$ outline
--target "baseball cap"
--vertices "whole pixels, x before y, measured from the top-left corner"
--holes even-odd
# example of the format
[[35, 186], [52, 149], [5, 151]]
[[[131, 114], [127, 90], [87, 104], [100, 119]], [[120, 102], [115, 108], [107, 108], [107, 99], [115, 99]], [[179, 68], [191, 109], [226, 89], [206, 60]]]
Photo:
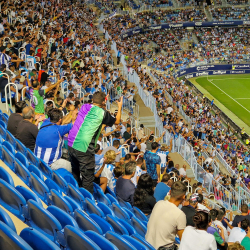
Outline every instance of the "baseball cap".
[[195, 193], [191, 195], [189, 200], [193, 202], [198, 202], [199, 197], [197, 193]]

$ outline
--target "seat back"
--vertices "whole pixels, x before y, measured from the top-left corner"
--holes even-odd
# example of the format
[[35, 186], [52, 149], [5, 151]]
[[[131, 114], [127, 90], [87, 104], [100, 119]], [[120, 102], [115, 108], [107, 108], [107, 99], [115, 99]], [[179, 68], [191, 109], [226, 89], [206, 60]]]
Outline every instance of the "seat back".
[[59, 174], [55, 171], [53, 171], [52, 178], [53, 181], [59, 186], [62, 191], [62, 192], [67, 193], [67, 183], [60, 174]]
[[29, 246], [27, 242], [26, 242], [12, 230], [12, 229], [2, 222], [0, 222], [0, 243], [1, 249], [5, 249], [22, 250], [32, 250], [32, 247]]
[[4, 180], [0, 180], [0, 205], [1, 205], [15, 215], [22, 220], [24, 220], [23, 213], [23, 208], [26, 204], [26, 200], [25, 199], [14, 187], [10, 185], [6, 182]]
[[49, 190], [48, 188], [44, 182], [38, 177], [33, 173], [31, 173], [30, 176], [30, 185], [31, 189], [35, 192], [40, 199], [42, 199], [47, 205], [48, 199]]
[[2, 118], [2, 119], [7, 126], [8, 122], [9, 116], [5, 113], [3, 113]]
[[149, 243], [145, 240], [146, 239], [141, 236], [142, 235], [135, 234], [130, 237], [137, 239], [135, 240], [139, 241], [147, 247], [148, 247], [149, 250], [155, 250], [155, 248]]
[[5, 141], [1, 144], [4, 146], [8, 149], [11, 154], [15, 155], [15, 148], [13, 147], [14, 146], [9, 143], [11, 142]]
[[44, 177], [42, 173], [39, 169], [37, 169], [39, 168], [34, 165], [30, 165], [29, 164], [28, 169], [30, 172], [30, 173], [34, 173], [35, 174], [42, 180], [44, 180]]
[[94, 202], [95, 202], [95, 200], [92, 194], [87, 190], [83, 188], [79, 188], [80, 193], [85, 197], [83, 198], [88, 198]]
[[71, 173], [65, 169], [61, 168], [62, 169], [58, 169], [54, 171], [61, 176], [66, 182], [68, 184], [72, 184], [74, 187], [79, 188], [77, 181], [75, 179]]
[[86, 211], [90, 214], [96, 214], [103, 218], [105, 218], [105, 216], [103, 212], [95, 203], [96, 202], [94, 202], [88, 198], [85, 199], [86, 205]]
[[2, 146], [2, 161], [12, 170], [14, 170], [14, 159], [15, 159], [13, 154], [3, 145]]
[[106, 217], [108, 214], [109, 214], [113, 216], [115, 216], [114, 212], [112, 211], [110, 207], [109, 207], [105, 204], [101, 202], [100, 201], [97, 205], [103, 212]]
[[107, 206], [111, 206], [111, 202], [107, 196], [103, 193], [103, 191], [98, 189], [97, 191], [97, 195], [96, 195], [98, 203], [99, 202], [101, 202], [107, 205]]
[[74, 218], [61, 209], [57, 207], [52, 205], [47, 208], [47, 212], [48, 210], [60, 223], [63, 229], [66, 225], [70, 225], [74, 227], [78, 228], [78, 225]]
[[119, 222], [117, 218], [110, 215], [107, 215], [106, 220], [113, 228], [116, 233], [120, 235], [129, 235], [129, 234], [126, 228]]
[[0, 134], [5, 141], [6, 138], [6, 130], [1, 124], [0, 126]]
[[4, 121], [0, 120], [0, 126], [2, 126], [6, 131], [7, 127], [7, 126]]
[[22, 142], [20, 142], [17, 138], [16, 140], [16, 151], [20, 152], [21, 153], [26, 156], [27, 154], [27, 150], [25, 146], [24, 146]]
[[85, 209], [86, 208], [85, 199], [83, 195], [81, 194], [79, 190], [75, 188], [72, 184], [68, 184], [68, 195], [80, 205]]
[[20, 234], [20, 237], [31, 246], [33, 250], [39, 250], [43, 249], [50, 250], [60, 250], [60, 248], [48, 238], [42, 234], [42, 233], [37, 230], [33, 228], [24, 228]]
[[115, 203], [114, 202], [119, 204], [117, 199], [110, 194], [108, 193], [107, 192], [106, 196], [110, 201], [111, 203]]
[[11, 218], [8, 214], [4, 209], [0, 207], [0, 221], [4, 223], [8, 226], [15, 232], [16, 232], [16, 229], [14, 224]]
[[119, 197], [117, 197], [117, 199], [119, 203], [120, 206], [123, 207], [128, 208], [126, 209], [132, 210], [132, 207], [130, 203], [124, 201]]
[[32, 227], [36, 229], [40, 232], [44, 234], [51, 240], [55, 242], [56, 242], [57, 231], [63, 230], [62, 229], [60, 222], [48, 211], [39, 205], [39, 204], [32, 200], [28, 200], [28, 213], [27, 224]]
[[78, 249], [85, 250], [101, 250], [101, 248], [95, 243], [91, 240], [80, 230], [71, 226], [66, 226], [64, 230], [64, 232], [66, 243], [66, 249], [69, 250], [80, 250]]
[[99, 225], [86, 214], [81, 210], [76, 209], [74, 213], [74, 217], [80, 229], [84, 231], [93, 230], [91, 231], [97, 232], [97, 233], [102, 235], [103, 233], [102, 229], [99, 226]]
[[144, 250], [149, 250], [147, 246], [146, 246], [134, 238], [133, 238], [130, 236], [124, 235], [123, 238], [125, 239], [132, 245], [137, 249]]
[[91, 231], [86, 231], [88, 232], [83, 233], [88, 237], [94, 242], [103, 250], [117, 250], [119, 249], [104, 237], [100, 235], [95, 232]]
[[45, 183], [49, 190], [53, 189], [59, 192], [59, 193], [63, 193], [62, 192], [59, 186], [52, 180], [48, 178], [47, 178], [44, 183]]
[[120, 250], [136, 250], [136, 248], [124, 238], [120, 235], [117, 234], [113, 232], [107, 232], [105, 236], [106, 238], [107, 239], [112, 243]]
[[2, 136], [0, 134], [0, 144], [1, 146], [4, 141]]
[[57, 191], [53, 189], [49, 192], [51, 192], [51, 204], [56, 206], [57, 207], [61, 209], [67, 213], [71, 215], [73, 214], [73, 210], [72, 207], [68, 201]]
[[107, 186], [106, 190], [106, 194], [110, 194], [111, 195], [115, 198], [117, 197], [115, 193]]
[[27, 159], [30, 165], [31, 164], [32, 164], [36, 166], [37, 167], [39, 167], [39, 160], [30, 149], [27, 149]]
[[14, 185], [15, 187], [14, 182], [10, 174], [2, 167], [0, 167], [0, 179], [2, 179], [12, 186], [14, 187]]
[[65, 198], [71, 206], [74, 212], [77, 208], [78, 209], [82, 210], [82, 209], [81, 205], [76, 202], [75, 200], [68, 196], [64, 196], [64, 200]]
[[41, 171], [47, 178], [51, 178], [52, 176], [53, 171], [51, 169], [48, 164], [44, 162], [44, 161], [40, 159], [39, 168]]
[[19, 152], [18, 151], [15, 155], [15, 158], [19, 160], [27, 169], [29, 165], [29, 163], [25, 155]]
[[146, 231], [147, 233], [147, 228], [140, 220], [135, 217], [132, 217], [131, 219], [131, 223], [134, 228], [137, 232], [138, 234], [144, 237], [145, 237]]
[[130, 220], [130, 216], [125, 211], [118, 203], [112, 203], [112, 207], [114, 212], [117, 217], [121, 219]]
[[138, 233], [137, 232], [128, 222], [122, 219], [118, 219], [118, 220], [127, 230], [130, 236], [131, 235]]
[[15, 159], [15, 173], [23, 180], [26, 185], [29, 185], [30, 177], [30, 171], [17, 159]]
[[148, 219], [144, 213], [139, 209], [137, 207], [133, 207], [133, 210], [136, 217], [142, 221], [146, 221], [147, 223]]
[[102, 230], [104, 234], [109, 231], [113, 231], [114, 233], [114, 229], [113, 228], [106, 220], [95, 214], [90, 214], [89, 216], [92, 220], [96, 222]]
[[8, 141], [14, 148], [15, 150], [16, 146], [16, 141], [14, 136], [8, 131], [6, 131], [6, 141]]

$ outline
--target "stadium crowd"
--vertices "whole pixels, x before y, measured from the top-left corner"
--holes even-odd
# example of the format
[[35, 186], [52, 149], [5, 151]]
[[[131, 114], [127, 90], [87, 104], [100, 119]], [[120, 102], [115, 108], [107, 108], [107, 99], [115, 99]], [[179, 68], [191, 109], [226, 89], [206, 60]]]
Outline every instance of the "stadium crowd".
[[[63, 168], [72, 173], [80, 186], [93, 193], [94, 183], [100, 186], [105, 193], [108, 189], [115, 192], [118, 198], [140, 209], [149, 219], [145, 238], [155, 249], [177, 249], [174, 236], [178, 235], [180, 242], [179, 249], [250, 249], [250, 218], [247, 204], [241, 204], [241, 214], [234, 217], [231, 211], [229, 220], [225, 217], [228, 211], [208, 200], [211, 194], [207, 192], [206, 184], [216, 186], [218, 182], [227, 187], [237, 185], [237, 180], [247, 181], [247, 164], [250, 159], [246, 148], [232, 134], [230, 130], [226, 131], [222, 125], [219, 114], [213, 114], [207, 105], [190, 91], [183, 81], [177, 81], [171, 74], [166, 76], [155, 73], [152, 76], [158, 80], [158, 86], [151, 78], [137, 60], [147, 56], [142, 46], [152, 41], [168, 54], [157, 63], [172, 67], [183, 57], [192, 60], [195, 56], [191, 51], [183, 52], [171, 31], [161, 32], [157, 30], [147, 34], [134, 36], [123, 41], [119, 39], [123, 24], [117, 25], [113, 18], [103, 27], [110, 32], [113, 28], [111, 36], [117, 43], [120, 53], [127, 55], [128, 66], [131, 71], [136, 71], [139, 76], [145, 93], [155, 97], [159, 114], [165, 128], [176, 138], [180, 134], [194, 146], [195, 154], [207, 172], [203, 183], [195, 182], [190, 190], [190, 180], [187, 176], [186, 167], [171, 159], [172, 141], [169, 147], [162, 144], [164, 133], [158, 139], [152, 134], [145, 136], [143, 123], [138, 131], [133, 130], [130, 119], [123, 121], [121, 115], [123, 106], [134, 101], [135, 87], [129, 85], [118, 69], [112, 68], [112, 54], [108, 42], [99, 37], [95, 23], [97, 15], [90, 6], [81, 2], [66, 2], [46, 1], [33, 5], [32, 0], [21, 4], [2, 2], [2, 13], [0, 29], [0, 81], [1, 97], [7, 99], [5, 88], [9, 81], [16, 84], [18, 93], [11, 86], [11, 93], [15, 100], [15, 112], [9, 116], [7, 129], [17, 139], [54, 170]], [[217, 182], [213, 182], [213, 172], [212, 165], [215, 149], [221, 153], [229, 163], [234, 166], [238, 177], [224, 175], [220, 173], [215, 177]], [[179, 107], [192, 119], [191, 127], [180, 116], [178, 112]], [[117, 101], [117, 110], [111, 114], [107, 109], [107, 102]], [[170, 105], [166, 96], [167, 92], [173, 97], [174, 105]], [[202, 158], [201, 150], [209, 151], [209, 159]], [[31, 106], [21, 98], [23, 92], [31, 102]], [[193, 15], [188, 12], [179, 20], [187, 20]], [[124, 17], [128, 27], [133, 27], [128, 17]], [[10, 10], [12, 18], [6, 14]], [[183, 36], [182, 32], [174, 35]], [[16, 18], [22, 16], [21, 21]]]

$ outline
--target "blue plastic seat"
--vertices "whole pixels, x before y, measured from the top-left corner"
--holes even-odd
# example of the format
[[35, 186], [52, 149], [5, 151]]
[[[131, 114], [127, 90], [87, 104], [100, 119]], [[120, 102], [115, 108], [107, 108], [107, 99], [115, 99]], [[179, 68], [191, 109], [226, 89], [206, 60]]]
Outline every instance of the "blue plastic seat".
[[47, 208], [47, 212], [48, 210], [60, 223], [62, 227], [63, 228], [68, 225], [70, 225], [74, 227], [78, 228], [78, 225], [74, 218], [61, 209], [53, 205]]
[[91, 231], [86, 231], [84, 234], [88, 237], [94, 242], [103, 250], [119, 250], [118, 248], [105, 238], [104, 237], [100, 235], [95, 232]]
[[[15, 232], [16, 232], [16, 229], [14, 224], [11, 218], [8, 214], [4, 209], [0, 207], [0, 221], [7, 225], [8, 226]], [[1, 242], [0, 244], [1, 246]]]
[[5, 113], [2, 114], [2, 119], [5, 123], [7, 126], [8, 122], [9, 116]]
[[59, 193], [63, 193], [62, 192], [59, 186], [52, 180], [48, 178], [47, 178], [44, 183], [45, 183], [49, 190], [53, 189], [59, 192]]
[[110, 215], [107, 215], [106, 220], [113, 228], [116, 233], [120, 235], [129, 235], [129, 234], [126, 228], [122, 225], [118, 219], [119, 218], [114, 217]]
[[4, 127], [0, 125], [0, 133], [1, 137], [5, 140], [6, 138], [6, 131]]
[[2, 161], [12, 170], [14, 170], [14, 159], [15, 159], [13, 154], [3, 145], [2, 146]]
[[136, 249], [133, 245], [120, 235], [117, 234], [113, 232], [107, 232], [105, 236], [106, 238], [107, 239], [112, 243], [120, 250], [136, 250]]
[[12, 186], [14, 187], [14, 185], [15, 187], [14, 182], [10, 174], [2, 167], [0, 167], [0, 179], [2, 179]]
[[148, 247], [143, 244], [134, 238], [133, 238], [130, 236], [124, 235], [123, 238], [125, 239], [130, 243], [138, 250], [149, 250]]
[[106, 217], [108, 214], [109, 214], [113, 216], [115, 216], [115, 215], [112, 209], [105, 204], [101, 202], [100, 201], [97, 205], [103, 212]]
[[27, 159], [29, 163], [29, 164], [36, 165], [34, 166], [39, 167], [39, 160], [30, 149], [27, 148]]
[[105, 216], [103, 212], [95, 203], [96, 202], [94, 202], [88, 198], [86, 198], [85, 201], [86, 205], [86, 209], [87, 213], [92, 214], [96, 214], [101, 217], [104, 218], [105, 218]]
[[58, 238], [58, 236], [57, 232], [61, 231], [62, 229], [60, 222], [48, 211], [39, 205], [39, 204], [32, 200], [28, 200], [28, 217], [26, 223], [30, 226], [36, 229], [41, 233], [43, 234], [51, 240], [56, 243]]
[[29, 185], [30, 179], [30, 171], [17, 159], [15, 159], [15, 168], [14, 173], [15, 171], [16, 175], [20, 177], [26, 185]]
[[27, 154], [27, 148], [23, 145], [24, 144], [17, 139], [16, 140], [16, 151], [21, 153], [26, 156]]
[[107, 186], [106, 190], [106, 194], [110, 194], [111, 195], [115, 198], [116, 198], [116, 194]]
[[101, 202], [107, 205], [107, 206], [111, 206], [111, 202], [107, 196], [103, 193], [103, 190], [99, 190], [98, 188], [96, 195], [97, 201], [100, 202]]
[[3, 137], [0, 135], [0, 144], [1, 146], [4, 141]]
[[117, 197], [117, 199], [119, 203], [119, 205], [123, 208], [124, 207], [130, 210], [132, 210], [132, 207], [130, 203], [124, 201], [119, 197]]
[[145, 235], [147, 231], [147, 227], [137, 218], [136, 217], [132, 217], [131, 219], [131, 223], [134, 228], [137, 232], [138, 234], [144, 237], [145, 237]]
[[52, 177], [51, 179], [58, 185], [62, 192], [64, 192], [66, 195], [68, 190], [68, 187], [67, 183], [62, 176], [55, 171], [53, 171]]
[[51, 191], [50, 189], [51, 195], [51, 199], [50, 197], [51, 204], [56, 206], [57, 207], [61, 209], [67, 213], [71, 215], [73, 215], [73, 211], [72, 207], [68, 201], [64, 198], [62, 194], [61, 194], [57, 191], [53, 189]]
[[80, 250], [78, 249], [85, 250], [101, 250], [101, 248], [95, 243], [90, 239], [80, 230], [71, 226], [66, 226], [64, 230], [65, 239], [66, 243], [66, 249], [69, 250]]
[[21, 237], [17, 235], [15, 231], [12, 230], [12, 229], [2, 222], [0, 222], [0, 243], [1, 249], [6, 250], [30, 250], [34, 249], [32, 247], [28, 245], [28, 243], [24, 241]]
[[74, 200], [85, 210], [86, 208], [85, 198], [84, 197], [79, 190], [75, 188], [72, 184], [68, 184], [68, 196], [69, 196]]
[[6, 131], [6, 141], [8, 141], [14, 148], [15, 150], [16, 146], [16, 141], [14, 136], [8, 131]]
[[86, 214], [81, 210], [77, 209], [74, 213], [74, 217], [78, 225], [81, 230], [86, 231], [90, 230], [95, 232], [101, 235], [104, 233], [97, 223], [93, 220]]
[[110, 194], [108, 193], [107, 192], [106, 196], [110, 201], [111, 203], [115, 203], [114, 202], [118, 204], [119, 204], [117, 199]]
[[65, 198], [71, 206], [74, 212], [77, 208], [78, 209], [82, 210], [82, 208], [80, 204], [75, 201], [75, 200], [68, 196], [64, 196], [64, 200]]
[[37, 195], [33, 192], [26, 188], [22, 186], [16, 186], [16, 188], [15, 189], [25, 198], [26, 202], [31, 199], [35, 201], [42, 206], [43, 206], [41, 201]]
[[29, 163], [25, 155], [19, 152], [18, 151], [15, 155], [15, 158], [19, 160], [27, 169], [29, 165]]
[[34, 165], [30, 165], [29, 164], [28, 169], [30, 172], [30, 173], [34, 173], [36, 175], [42, 180], [44, 181], [44, 177], [42, 173], [39, 169], [37, 169], [39, 168]]
[[98, 224], [104, 234], [109, 231], [113, 231], [114, 233], [114, 229], [113, 228], [106, 220], [95, 214], [90, 214], [89, 217]]
[[128, 222], [122, 219], [118, 219], [118, 220], [127, 230], [130, 236], [131, 235], [138, 233], [137, 232]]
[[155, 248], [149, 243], [145, 240], [146, 239], [141, 236], [142, 235], [135, 234], [130, 237], [137, 239], [136, 240], [141, 242], [143, 244], [148, 247], [149, 250], [155, 250]]
[[139, 209], [137, 207], [133, 207], [133, 211], [136, 217], [142, 221], [146, 221], [147, 223], [148, 219], [144, 213]]
[[7, 127], [7, 125], [3, 122], [5, 121], [0, 120], [0, 126], [2, 126], [6, 131]]
[[95, 202], [95, 200], [92, 194], [87, 190], [83, 188], [79, 188], [80, 193], [85, 197], [83, 198], [88, 198], [94, 202]]
[[45, 183], [38, 177], [33, 173], [31, 173], [30, 176], [30, 186], [33, 192], [35, 192], [39, 198], [45, 202], [47, 204], [48, 202], [49, 190]]
[[51, 169], [48, 164], [44, 162], [44, 161], [40, 159], [39, 168], [41, 171], [47, 178], [51, 178], [52, 176], [53, 171]]
[[6, 147], [12, 155], [15, 155], [15, 148], [7, 141], [5, 141], [1, 144]]
[[22, 230], [21, 234], [20, 232], [20, 237], [31, 246], [33, 250], [60, 250], [60, 248], [53, 242], [48, 238], [42, 234], [42, 233], [35, 229], [30, 227]]
[[131, 218], [134, 216], [136, 215], [132, 212], [133, 210], [132, 211], [126, 208], [127, 207], [122, 207], [122, 208], [129, 216]]
[[126, 211], [117, 203], [112, 203], [112, 206], [114, 213], [118, 218], [123, 219], [127, 221], [130, 221], [130, 217]]
[[54, 171], [59, 174], [66, 182], [67, 184], [71, 184], [72, 185], [76, 188], [78, 189], [79, 187], [77, 182], [71, 173], [65, 169], [62, 168]]

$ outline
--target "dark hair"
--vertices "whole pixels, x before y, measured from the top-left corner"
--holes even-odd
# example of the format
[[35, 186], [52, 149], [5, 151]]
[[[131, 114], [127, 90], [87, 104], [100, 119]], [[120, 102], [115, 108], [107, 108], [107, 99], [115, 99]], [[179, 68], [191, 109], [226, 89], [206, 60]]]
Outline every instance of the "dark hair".
[[36, 80], [35, 79], [32, 83], [32, 87], [35, 88], [37, 88], [39, 86], [39, 82]]
[[248, 219], [243, 219], [241, 222], [241, 227], [243, 230], [247, 230], [249, 226], [249, 222], [250, 223]]
[[98, 91], [94, 93], [93, 96], [93, 103], [95, 103], [101, 105], [102, 105], [105, 100], [106, 94], [104, 92]]
[[135, 189], [134, 198], [134, 206], [139, 207], [137, 208], [142, 209], [144, 203], [147, 196], [150, 195], [152, 196], [154, 192], [153, 189], [153, 182], [152, 178], [148, 173], [141, 175], [138, 181], [136, 191]]
[[161, 183], [162, 182], [167, 183], [170, 179], [170, 175], [168, 174], [164, 174], [162, 177]]
[[115, 167], [114, 171], [112, 172], [114, 172], [114, 176], [117, 178], [118, 178], [123, 175], [124, 171], [123, 167], [120, 166], [116, 166], [118, 167]]
[[130, 160], [131, 158], [131, 154], [126, 154], [125, 156], [125, 160]]
[[118, 140], [114, 140], [113, 143], [114, 148], [115, 147], [120, 145], [120, 141]]
[[214, 209], [213, 209], [209, 211], [211, 212], [210, 213], [212, 221], [216, 220], [216, 219], [218, 215], [218, 210]]
[[152, 149], [155, 150], [158, 146], [159, 148], [159, 144], [157, 142], [153, 142], [151, 145]]
[[22, 113], [23, 107], [24, 109], [27, 105], [25, 101], [20, 101], [16, 103], [15, 106], [16, 113]]
[[241, 207], [241, 212], [244, 213], [248, 213], [248, 205], [246, 204], [242, 204]]
[[100, 149], [100, 145], [98, 144], [96, 144], [95, 151], [96, 154]]
[[153, 137], [155, 136], [151, 135], [150, 134], [149, 141], [151, 141], [155, 138]]
[[70, 99], [74, 97], [74, 93], [70, 92], [68, 96], [69, 99], [70, 97]]
[[138, 164], [141, 164], [143, 162], [143, 158], [138, 158], [137, 161]]
[[48, 112], [48, 117], [50, 118], [50, 122], [55, 123], [57, 123], [61, 118], [62, 120], [63, 116], [62, 111], [58, 110], [60, 109], [54, 108], [52, 109]]
[[208, 226], [208, 225], [211, 221], [211, 218], [209, 214], [203, 211], [198, 211], [193, 217], [193, 221], [195, 225], [195, 226], [197, 229], [206, 230]]
[[175, 181], [171, 187], [171, 197], [175, 198], [175, 199], [179, 200], [181, 199], [184, 194], [185, 196], [185, 194], [187, 190], [187, 186], [185, 185], [186, 184], [180, 181], [177, 181], [176, 183]]
[[203, 195], [202, 194], [198, 194], [198, 203], [202, 203], [203, 201]]
[[224, 218], [224, 213], [221, 209], [218, 211], [217, 220], [221, 221], [219, 220], [222, 220], [223, 216]]
[[173, 168], [174, 166], [174, 162], [173, 161], [169, 161], [168, 168]]
[[136, 162], [132, 161], [125, 164], [125, 175], [132, 175], [134, 171], [135, 173], [136, 169]]
[[226, 213], [226, 209], [223, 207], [221, 207], [220, 210], [222, 210], [224, 214]]

